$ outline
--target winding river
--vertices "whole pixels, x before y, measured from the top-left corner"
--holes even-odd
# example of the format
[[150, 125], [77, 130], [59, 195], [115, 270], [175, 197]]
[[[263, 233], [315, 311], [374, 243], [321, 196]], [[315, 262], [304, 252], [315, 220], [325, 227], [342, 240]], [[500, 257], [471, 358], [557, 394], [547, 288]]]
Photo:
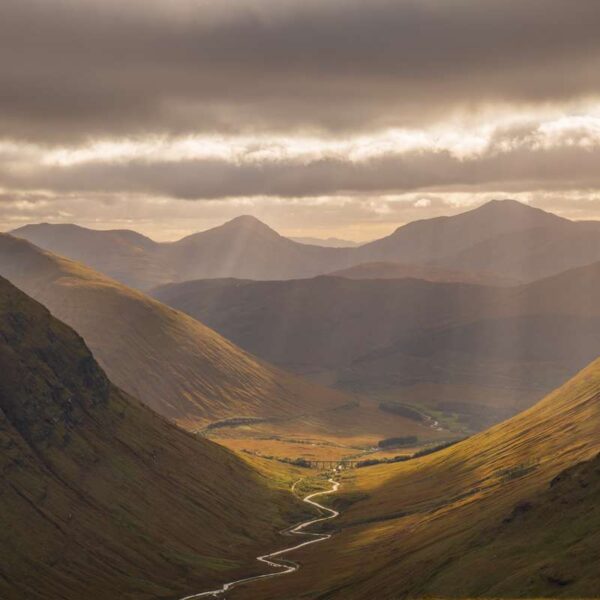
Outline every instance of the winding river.
[[[328, 490], [307, 495], [303, 501], [325, 512], [327, 516], [311, 519], [301, 523], [286, 532], [294, 535], [311, 536], [311, 539], [275, 552], [257, 557], [257, 560], [279, 570], [275, 572], [244, 578], [226, 583], [219, 589], [193, 594], [180, 599], [183, 600], [192, 600], [210, 597], [218, 597], [234, 587], [254, 581], [286, 575], [299, 570], [299, 564], [280, 557], [284, 555], [306, 546], [324, 541], [330, 538], [332, 534], [321, 534], [306, 532], [305, 529], [315, 524], [336, 518], [339, 512], [321, 505], [313, 498], [334, 493], [338, 490], [340, 483], [329, 478], [332, 488]], [[297, 481], [292, 490], [296, 487]]]

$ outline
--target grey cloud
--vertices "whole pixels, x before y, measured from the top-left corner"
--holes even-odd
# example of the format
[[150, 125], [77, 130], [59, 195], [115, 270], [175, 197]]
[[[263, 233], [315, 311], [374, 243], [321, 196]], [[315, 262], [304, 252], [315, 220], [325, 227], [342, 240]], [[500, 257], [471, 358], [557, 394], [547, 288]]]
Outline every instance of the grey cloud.
[[89, 193], [116, 194], [142, 194], [191, 200], [200, 200], [265, 196], [289, 198], [362, 194], [388, 194], [414, 192], [420, 190], [477, 190], [504, 189], [513, 191], [548, 190], [600, 190], [600, 146], [588, 147], [565, 145], [546, 149], [518, 146], [510, 151], [499, 151], [494, 145], [481, 155], [467, 159], [459, 159], [447, 151], [417, 151], [387, 154], [364, 162], [355, 162], [339, 158], [316, 159], [309, 162], [282, 159], [257, 163], [238, 163], [221, 160], [184, 160], [177, 162], [150, 162], [139, 160], [121, 163], [90, 162], [64, 167], [39, 164], [24, 171], [0, 164], [0, 179], [7, 190], [47, 190], [53, 193]]
[[475, 109], [493, 103], [521, 104], [563, 102], [600, 94], [600, 6], [596, 0], [327, 0], [230, 0], [226, 2], [103, 0], [3, 0], [0, 6], [0, 136], [52, 141], [98, 136], [160, 132], [286, 130], [313, 128], [331, 131], [410, 125], [438, 119], [460, 108]]

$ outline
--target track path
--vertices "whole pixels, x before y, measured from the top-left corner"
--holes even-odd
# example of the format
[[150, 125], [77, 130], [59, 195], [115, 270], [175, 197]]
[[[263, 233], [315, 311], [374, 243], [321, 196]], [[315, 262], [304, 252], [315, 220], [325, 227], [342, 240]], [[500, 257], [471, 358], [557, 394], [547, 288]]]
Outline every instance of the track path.
[[[292, 535], [311, 536], [311, 539], [275, 552], [257, 557], [258, 561], [280, 570], [276, 572], [244, 578], [227, 583], [218, 589], [190, 595], [180, 599], [183, 600], [193, 600], [211, 597], [218, 598], [234, 587], [254, 581], [286, 575], [295, 572], [300, 568], [300, 564], [280, 557], [284, 555], [306, 546], [324, 541], [331, 538], [331, 534], [321, 534], [306, 532], [305, 529], [317, 523], [333, 519], [339, 516], [339, 512], [321, 505], [314, 498], [335, 493], [341, 484], [333, 479], [328, 479], [332, 486], [330, 490], [314, 493], [306, 496], [303, 501], [325, 512], [327, 516], [311, 519], [303, 522], [284, 532]], [[299, 483], [299, 479], [292, 488], [292, 492]]]

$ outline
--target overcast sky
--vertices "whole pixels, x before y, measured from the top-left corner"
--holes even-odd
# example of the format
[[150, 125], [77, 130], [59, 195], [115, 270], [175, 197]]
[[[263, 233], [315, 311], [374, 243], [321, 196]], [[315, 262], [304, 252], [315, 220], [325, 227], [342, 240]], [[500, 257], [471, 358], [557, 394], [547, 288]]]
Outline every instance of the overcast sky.
[[365, 240], [383, 235], [408, 220], [458, 212], [492, 198], [513, 197], [572, 218], [600, 218], [600, 1], [588, 0], [0, 0], [0, 228], [7, 230], [31, 221], [74, 222], [97, 228], [132, 227], [159, 239], [173, 239], [244, 213], [254, 214], [286, 234]]

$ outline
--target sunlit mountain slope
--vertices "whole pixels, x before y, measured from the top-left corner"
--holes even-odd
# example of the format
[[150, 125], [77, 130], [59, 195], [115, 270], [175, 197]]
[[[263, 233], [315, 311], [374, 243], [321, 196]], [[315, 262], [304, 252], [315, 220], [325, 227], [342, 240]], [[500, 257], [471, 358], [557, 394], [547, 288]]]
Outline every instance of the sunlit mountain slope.
[[0, 273], [50, 309], [55, 316], [65, 321], [80, 333], [114, 383], [142, 400], [159, 413], [187, 427], [199, 427], [209, 422], [232, 417], [269, 417], [296, 416], [335, 407], [350, 401], [341, 394], [304, 381], [259, 361], [195, 320], [87, 268], [80, 264], [43, 252], [27, 242], [4, 235], [0, 237]]
[[338, 501], [345, 510], [338, 525], [343, 529], [325, 546], [312, 553], [302, 553], [303, 569], [284, 584], [258, 587], [253, 592], [262, 598], [295, 597], [309, 580], [316, 581], [308, 598], [380, 599], [413, 598], [518, 598], [596, 598], [599, 584], [597, 562], [600, 551], [598, 504], [600, 497], [599, 463], [600, 439], [600, 361], [595, 362], [530, 410], [446, 450], [410, 462], [355, 470], [345, 481], [345, 494]]

